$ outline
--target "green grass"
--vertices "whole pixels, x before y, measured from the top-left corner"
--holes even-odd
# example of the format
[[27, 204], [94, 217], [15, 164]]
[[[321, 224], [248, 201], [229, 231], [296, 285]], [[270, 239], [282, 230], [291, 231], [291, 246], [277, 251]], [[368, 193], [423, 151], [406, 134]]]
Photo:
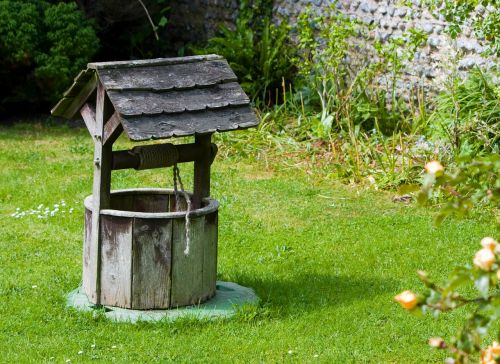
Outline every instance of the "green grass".
[[[212, 174], [212, 195], [221, 202], [219, 234], [218, 278], [254, 288], [262, 300], [260, 307], [244, 309], [234, 320], [207, 322], [184, 321], [154, 324], [118, 324], [65, 308], [65, 295], [80, 284], [83, 217], [82, 199], [91, 192], [92, 147], [90, 138], [85, 130], [22, 124], [12, 127], [0, 127], [0, 326], [0, 362], [88, 362], [155, 362], [274, 363], [278, 362], [321, 363], [379, 362], [398, 363], [441, 362], [445, 354], [428, 348], [425, 340], [432, 335], [451, 336], [465, 315], [463, 310], [437, 318], [410, 316], [393, 302], [393, 296], [405, 289], [422, 290], [414, 271], [425, 268], [434, 278], [443, 279], [453, 266], [470, 261], [481, 237], [493, 233], [493, 227], [482, 220], [450, 220], [437, 229], [432, 226], [432, 212], [413, 206], [392, 203], [390, 194], [341, 185], [332, 179], [313, 176], [273, 159], [274, 169], [252, 156], [216, 158]], [[170, 186], [171, 171], [159, 169], [150, 171], [122, 171], [113, 173], [113, 188]], [[17, 209], [28, 210], [42, 204], [51, 206], [63, 200], [75, 211], [40, 220], [35, 214], [17, 219], [11, 216]], [[185, 183], [190, 184], [189, 166], [182, 166]], [[121, 149], [129, 145], [120, 138]]]

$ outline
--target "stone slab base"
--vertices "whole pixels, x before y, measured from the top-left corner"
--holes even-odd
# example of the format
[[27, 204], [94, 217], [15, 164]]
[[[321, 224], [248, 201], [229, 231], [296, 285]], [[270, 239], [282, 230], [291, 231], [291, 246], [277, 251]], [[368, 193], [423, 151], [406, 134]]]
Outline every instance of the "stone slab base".
[[[234, 316], [240, 306], [249, 304], [254, 305], [258, 303], [259, 299], [253, 290], [249, 288], [241, 286], [235, 283], [218, 281], [216, 288], [216, 295], [211, 299], [203, 304], [166, 310], [137, 310], [127, 309], [109, 306], [104, 306], [104, 314], [108, 319], [118, 322], [129, 322], [134, 323], [140, 321], [173, 321], [180, 318], [205, 319], [228, 318]], [[67, 306], [83, 311], [98, 311], [95, 307], [88, 299], [85, 293], [79, 288], [67, 294]]]

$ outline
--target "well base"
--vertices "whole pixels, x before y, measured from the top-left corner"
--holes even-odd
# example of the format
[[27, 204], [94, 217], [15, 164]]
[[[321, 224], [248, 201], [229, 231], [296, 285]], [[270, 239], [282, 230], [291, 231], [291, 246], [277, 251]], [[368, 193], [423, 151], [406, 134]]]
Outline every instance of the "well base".
[[[134, 323], [140, 321], [148, 321], [152, 322], [161, 321], [173, 321], [180, 318], [205, 319], [229, 318], [235, 315], [239, 307], [248, 304], [258, 304], [259, 298], [252, 289], [230, 282], [217, 281], [216, 288], [216, 295], [211, 299], [202, 304], [165, 310], [139, 310], [127, 309], [109, 306], [105, 306], [104, 314], [108, 319], [118, 322], [129, 322]], [[67, 306], [83, 311], [93, 311], [97, 312], [97, 310], [80, 287], [69, 293], [67, 297]]]

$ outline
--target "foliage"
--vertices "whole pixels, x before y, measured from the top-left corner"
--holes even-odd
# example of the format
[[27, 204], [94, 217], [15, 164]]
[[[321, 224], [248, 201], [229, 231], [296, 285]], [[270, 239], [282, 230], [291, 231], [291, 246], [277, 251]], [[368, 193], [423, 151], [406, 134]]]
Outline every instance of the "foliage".
[[441, 14], [447, 22], [447, 30], [452, 38], [456, 38], [463, 30], [464, 26], [472, 28], [475, 32], [478, 39], [484, 41], [488, 48], [488, 53], [493, 55], [500, 56], [500, 0], [465, 0], [461, 1], [451, 0], [424, 0], [425, 3], [438, 14]]
[[209, 40], [207, 46], [202, 48], [194, 48], [195, 53], [216, 53], [225, 57], [237, 76], [243, 88], [260, 107], [275, 102], [282, 84], [291, 82], [294, 72], [291, 61], [294, 51], [289, 41], [290, 25], [284, 20], [278, 25], [272, 24], [272, 1], [264, 1], [249, 1], [241, 1], [239, 16], [233, 29], [225, 25], [220, 26], [219, 35]]
[[475, 69], [464, 79], [454, 75], [450, 77], [447, 83], [446, 91], [439, 94], [436, 101], [436, 107], [429, 120], [430, 124], [429, 133], [439, 138], [445, 138], [452, 147], [456, 156], [469, 156], [482, 155], [490, 153], [500, 153], [500, 99], [499, 88], [492, 83], [491, 75], [485, 74], [479, 68]]
[[[0, 127], [0, 165], [7, 167], [0, 170], [0, 213], [4, 222], [0, 227], [0, 352], [4, 363], [49, 362], [122, 362], [145, 363], [156, 362], [277, 363], [282, 362], [315, 363], [435, 363], [444, 357], [443, 353], [430, 350], [421, 339], [430, 330], [449, 335], [466, 314], [458, 312], [447, 320], [410, 317], [389, 303], [394, 292], [404, 287], [417, 288], [419, 283], [406, 273], [425, 265], [440, 278], [448, 265], [468, 254], [468, 247], [459, 240], [471, 241], [484, 232], [491, 234], [488, 224], [476, 219], [459, 221], [436, 230], [428, 222], [432, 214], [415, 206], [392, 203], [387, 194], [342, 185], [328, 175], [332, 168], [318, 169], [319, 156], [306, 168], [304, 143], [293, 149], [287, 145], [288, 136], [274, 134], [271, 139], [252, 130], [218, 134], [220, 151], [211, 169], [211, 195], [220, 202], [219, 225], [218, 279], [253, 288], [262, 300], [262, 307], [246, 311], [234, 320], [203, 322], [116, 323], [66, 308], [66, 295], [81, 283], [83, 199], [92, 192], [93, 143], [86, 129], [20, 122], [11, 127]], [[112, 188], [149, 187], [169, 187], [172, 172], [164, 168], [143, 171], [121, 170], [113, 172]], [[10, 216], [17, 210], [30, 211], [41, 204], [52, 207], [56, 202], [61, 210], [45, 219], [34, 214], [18, 218]], [[186, 185], [192, 182], [192, 165], [180, 165]], [[135, 145], [120, 137], [115, 148], [123, 151]], [[248, 157], [235, 156], [235, 147], [249, 147]], [[62, 199], [66, 202], [66, 213], [62, 212]], [[266, 143], [273, 143], [274, 147], [266, 150]]]
[[89, 61], [91, 56], [98, 50], [99, 42], [92, 27], [73, 3], [63, 3], [51, 4], [45, 1], [20, 1], [2, 0], [0, 4], [0, 38], [0, 82], [3, 86], [0, 96], [2, 100], [0, 108], [4, 108], [15, 103], [30, 103], [53, 102], [57, 100], [76, 74]]
[[[411, 299], [401, 303], [401, 296], [395, 297], [404, 307], [412, 311], [430, 312], [436, 315], [442, 312], [451, 311], [466, 305], [473, 305], [474, 309], [456, 335], [447, 342], [440, 338], [432, 338], [429, 343], [436, 348], [449, 350], [454, 356], [453, 363], [465, 363], [470, 361], [476, 352], [482, 351], [482, 363], [495, 363], [499, 357], [498, 344], [486, 348], [482, 348], [482, 340], [488, 333], [493, 323], [498, 319], [500, 312], [500, 299], [498, 292], [500, 277], [500, 246], [494, 238], [487, 237], [481, 241], [482, 249], [477, 252], [471, 265], [455, 268], [443, 285], [438, 285], [423, 272], [419, 272], [419, 277], [428, 289], [426, 293], [419, 297], [411, 292], [406, 293]], [[500, 156], [493, 154], [486, 157], [465, 161], [453, 172], [445, 172], [441, 164], [435, 160], [426, 165], [428, 173], [425, 177], [419, 199], [422, 204], [431, 199], [435, 193], [442, 193], [448, 201], [436, 217], [439, 224], [446, 216], [453, 215], [463, 217], [472, 210], [474, 206], [491, 206], [493, 215], [496, 219], [497, 230], [500, 230], [500, 221], [498, 215], [500, 204], [500, 179], [498, 173], [500, 169]], [[474, 289], [474, 293], [465, 295], [459, 291], [463, 288]]]
[[[473, 159], [469, 158], [457, 159], [458, 166], [449, 172], [438, 175], [432, 174], [427, 174], [423, 180], [422, 189], [418, 198], [422, 204], [433, 199], [436, 195], [440, 195], [446, 202], [437, 217], [437, 223], [441, 222], [446, 217], [452, 215], [459, 217], [464, 217], [476, 206], [483, 208], [486, 206], [492, 206], [494, 219], [500, 205], [500, 177], [498, 171], [500, 171], [500, 156], [497, 154], [489, 154], [489, 155]], [[497, 224], [500, 229], [500, 221], [497, 220]]]
[[[321, 127], [319, 137], [327, 137], [332, 130], [348, 130], [351, 135], [356, 127], [368, 130], [376, 129], [384, 134], [390, 134], [402, 130], [409, 130], [409, 125], [405, 125], [410, 112], [402, 98], [396, 94], [396, 82], [400, 78], [404, 63], [412, 60], [416, 51], [426, 41], [423, 32], [412, 29], [402, 36], [389, 39], [386, 43], [375, 42], [372, 54], [368, 54], [361, 58], [357, 58], [359, 43], [369, 43], [369, 27], [337, 11], [334, 2], [327, 12], [317, 15], [309, 8], [300, 14], [297, 21], [297, 31], [298, 55], [294, 60], [301, 76], [296, 86], [305, 100], [305, 104], [314, 107], [317, 100], [321, 111], [319, 119]], [[392, 95], [388, 100], [387, 94]]]
[[171, 45], [168, 41], [168, 14], [170, 10], [170, 0], [133, 0], [129, 1], [113, 0], [99, 0], [82, 7], [86, 14], [95, 21], [97, 33], [102, 44], [101, 48], [97, 56], [100, 60], [142, 59], [146, 58], [163, 57], [170, 49]]

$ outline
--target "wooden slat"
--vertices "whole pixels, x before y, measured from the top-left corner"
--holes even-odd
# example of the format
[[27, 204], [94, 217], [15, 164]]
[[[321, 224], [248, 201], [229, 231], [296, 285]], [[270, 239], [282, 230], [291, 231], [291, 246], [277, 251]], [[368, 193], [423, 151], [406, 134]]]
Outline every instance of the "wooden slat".
[[133, 267], [132, 290], [132, 309], [141, 309], [168, 308], [170, 303], [170, 276], [171, 268], [172, 220], [140, 219], [136, 217], [134, 225]]
[[79, 93], [81, 88], [92, 78], [95, 73], [95, 71], [87, 69], [80, 71], [80, 73], [76, 76], [72, 85], [69, 89], [64, 92], [63, 97], [76, 97]]
[[230, 106], [238, 106], [247, 105], [251, 102], [238, 83], [232, 82], [233, 83], [218, 84], [211, 87], [198, 88], [181, 91], [153, 92], [128, 90], [124, 91], [108, 91], [108, 94], [116, 110], [125, 117], [128, 116], [138, 116], [144, 114], [176, 113], [187, 111], [198, 111], [207, 109], [220, 108]]
[[122, 217], [103, 215], [101, 218], [102, 242], [101, 255], [101, 302], [109, 305], [126, 308], [131, 308], [131, 299], [132, 275], [131, 271], [132, 263], [132, 229], [133, 219], [126, 217]]
[[217, 257], [218, 235], [218, 210], [205, 216], [204, 236], [203, 257], [203, 299], [207, 299], [213, 297], [216, 292], [217, 268]]
[[149, 66], [133, 68], [100, 69], [97, 71], [101, 81], [107, 90], [123, 90], [130, 89], [155, 91], [156, 90], [168, 90], [192, 88], [202, 86], [208, 86], [226, 82], [236, 82], [237, 78], [225, 60], [210, 60], [201, 62], [176, 64], [161, 66]]
[[106, 123], [104, 127], [103, 140], [103, 144], [105, 145], [109, 144], [113, 144], [114, 142], [119, 136], [123, 130], [121, 123], [121, 118], [118, 112], [114, 112], [110, 119]]
[[200, 134], [249, 128], [258, 125], [259, 121], [252, 109], [248, 106], [209, 110], [204, 112], [187, 112], [175, 114], [162, 114], [155, 116], [127, 117], [122, 119], [122, 125], [129, 138], [134, 141], [143, 141], [151, 139], [157, 139], [193, 135], [196, 133]]
[[80, 113], [91, 136], [93, 137], [95, 136], [96, 120], [95, 110], [87, 103], [81, 108]]
[[90, 297], [94, 294], [95, 288], [95, 281], [92, 277], [92, 269], [93, 261], [91, 256], [92, 248], [92, 211], [85, 208], [84, 219], [85, 220], [84, 227], [84, 234], [83, 255], [82, 286], [83, 290], [88, 297]]
[[203, 290], [203, 280], [202, 276], [203, 272], [204, 244], [204, 222], [205, 216], [192, 218], [190, 224], [190, 245], [189, 254], [185, 256], [184, 251], [186, 246], [185, 229], [185, 219], [177, 219], [173, 220], [172, 252], [172, 274], [171, 303], [171, 307], [198, 304]]
[[66, 92], [72, 96], [63, 97], [55, 107], [51, 111], [51, 115], [63, 117], [70, 119], [74, 118], [75, 116], [90, 96], [95, 90], [97, 86], [97, 74], [92, 70], [88, 81], [84, 84], [77, 83], [74, 90], [71, 89]]
[[197, 209], [201, 207], [201, 202], [203, 198], [210, 196], [210, 168], [212, 160], [211, 155], [211, 134], [195, 134], [195, 143], [204, 150], [203, 157], [194, 161], [194, 176], [192, 206], [193, 209]]
[[164, 212], [168, 212], [167, 208], [169, 201], [169, 194], [136, 194], [134, 197], [134, 206], [133, 211], [142, 212], [157, 212], [155, 213]]
[[110, 112], [105, 109], [105, 90], [100, 82], [97, 87], [96, 116], [96, 136], [94, 144], [94, 167], [92, 209], [92, 229], [91, 244], [89, 252], [89, 278], [89, 290], [91, 293], [89, 297], [90, 301], [96, 304], [100, 304], [101, 292], [101, 256], [102, 240], [100, 218], [101, 220], [100, 210], [105, 209], [110, 207], [110, 192], [111, 176], [112, 154], [112, 144], [103, 145], [102, 141], [104, 134], [104, 118]]
[[87, 68], [96, 69], [103, 69], [126, 68], [136, 67], [151, 66], [159, 66], [176, 64], [183, 63], [190, 63], [199, 62], [207, 60], [212, 60], [225, 59], [221, 56], [213, 54], [203, 55], [182, 57], [164, 58], [149, 59], [143, 60], [119, 61], [105, 62], [89, 63]]

